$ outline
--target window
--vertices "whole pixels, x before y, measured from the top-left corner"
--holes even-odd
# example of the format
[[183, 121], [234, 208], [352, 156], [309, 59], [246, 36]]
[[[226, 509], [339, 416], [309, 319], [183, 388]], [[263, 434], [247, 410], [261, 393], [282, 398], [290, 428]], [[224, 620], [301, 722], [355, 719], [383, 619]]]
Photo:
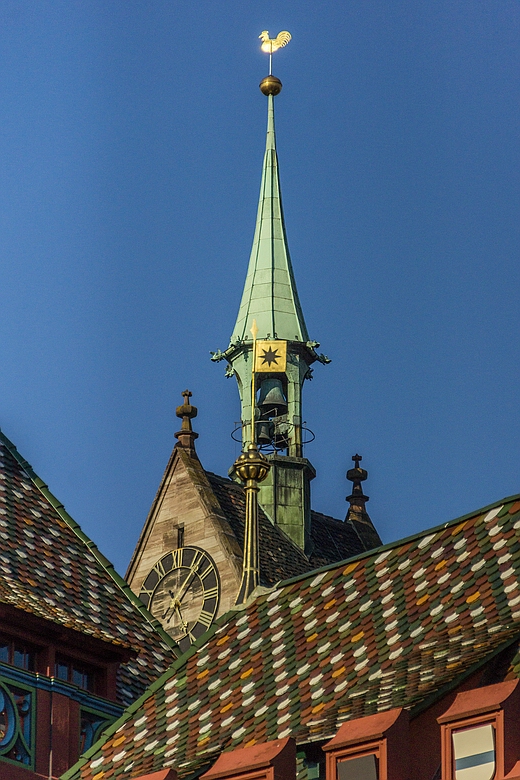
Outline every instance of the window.
[[453, 766], [454, 777], [458, 780], [490, 780], [494, 777], [496, 764], [495, 753], [495, 730], [493, 725], [489, 723], [484, 725], [477, 726], [452, 732]]
[[339, 729], [335, 737], [323, 746], [326, 756], [326, 780], [388, 780], [388, 778], [399, 778], [408, 777], [409, 742], [408, 713], [400, 707], [383, 712], [345, 722]]
[[55, 666], [55, 678], [71, 683], [86, 690], [93, 692], [95, 687], [95, 674], [94, 670], [81, 663], [69, 658], [61, 656], [57, 656]]
[[180, 548], [184, 546], [184, 527], [183, 525], [178, 527], [177, 532], [177, 547]]
[[337, 776], [338, 780], [378, 780], [378, 757], [373, 753], [368, 755], [342, 759], [338, 760], [337, 765]]
[[5, 638], [0, 638], [0, 662], [6, 663], [30, 671], [34, 671], [36, 662], [36, 653], [34, 649], [22, 641]]
[[442, 761], [442, 780], [502, 780], [515, 769], [515, 776], [520, 767], [518, 744], [518, 721], [520, 717], [520, 685], [518, 679], [458, 693], [448, 710], [437, 720], [441, 727]]
[[296, 780], [296, 746], [294, 740], [290, 738], [285, 738], [256, 744], [251, 746], [221, 753], [215, 763], [205, 774], [201, 776], [201, 780]]

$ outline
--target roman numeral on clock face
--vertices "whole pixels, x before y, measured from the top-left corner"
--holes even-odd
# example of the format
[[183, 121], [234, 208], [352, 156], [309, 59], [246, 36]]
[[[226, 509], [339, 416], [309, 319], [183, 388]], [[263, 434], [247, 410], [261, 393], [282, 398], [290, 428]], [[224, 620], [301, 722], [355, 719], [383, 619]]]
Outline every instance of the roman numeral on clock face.
[[165, 568], [162, 560], [160, 560], [154, 565], [153, 569], [158, 575], [161, 579], [168, 572]]
[[191, 571], [196, 573], [199, 567], [203, 560], [207, 556], [201, 551], [197, 550], [189, 566]]
[[141, 600], [147, 608], [148, 608], [150, 600], [153, 594], [153, 589], [149, 589], [143, 586], [141, 589], [139, 596]]
[[200, 614], [198, 621], [200, 623], [207, 628], [211, 625], [213, 618], [213, 614], [208, 612], [203, 609]]
[[203, 570], [198, 572], [199, 576], [200, 576], [201, 580], [204, 580], [210, 573], [214, 571], [214, 567], [210, 562]]
[[218, 571], [209, 553], [200, 548], [187, 546], [174, 549], [164, 555], [153, 565], [144, 581], [140, 591], [141, 600], [154, 616], [158, 618], [167, 632], [176, 640], [183, 651], [211, 627], [217, 613], [220, 593], [220, 584]]

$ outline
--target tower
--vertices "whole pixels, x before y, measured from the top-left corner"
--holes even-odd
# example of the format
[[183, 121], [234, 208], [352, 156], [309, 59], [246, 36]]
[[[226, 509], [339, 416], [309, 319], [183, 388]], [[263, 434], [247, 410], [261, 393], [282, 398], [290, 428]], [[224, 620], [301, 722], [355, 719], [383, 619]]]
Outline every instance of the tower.
[[305, 381], [312, 376], [311, 366], [315, 361], [330, 362], [327, 357], [316, 352], [319, 343], [309, 338], [297, 290], [289, 251], [282, 205], [274, 119], [274, 100], [283, 87], [279, 79], [271, 74], [260, 83], [260, 89], [267, 98], [267, 134], [255, 231], [246, 279], [236, 322], [226, 351], [214, 353], [212, 360], [228, 360], [226, 375], [236, 377], [241, 405], [242, 442], [244, 450], [254, 438], [267, 455], [272, 466], [267, 477], [260, 487], [259, 502], [271, 521], [282, 528], [302, 550], [310, 552], [310, 483], [316, 474], [312, 465], [303, 455], [304, 427], [302, 413], [302, 392]]
[[[267, 139], [254, 241], [239, 313], [227, 351], [213, 353], [213, 361], [227, 360], [227, 375], [237, 377], [242, 409], [242, 453], [231, 469], [233, 480], [205, 471], [194, 446], [198, 435], [191, 426], [197, 412], [188, 389], [182, 393], [184, 403], [175, 409], [182, 422], [173, 451], [126, 573], [128, 585], [183, 651], [192, 643], [198, 641], [215, 620], [237, 604], [245, 604], [258, 585], [265, 587], [358, 553], [381, 542], [374, 528], [372, 537], [360, 535], [356, 515], [344, 522], [310, 509], [310, 482], [316, 472], [303, 454], [302, 388], [314, 362], [330, 362], [316, 352], [317, 342], [310, 342], [298, 297], [286, 237], [280, 193], [274, 122], [274, 97], [281, 91], [281, 82], [271, 74], [259, 85], [268, 102]], [[291, 37], [285, 31], [274, 40], [263, 41], [269, 48], [283, 37], [286, 43]]]

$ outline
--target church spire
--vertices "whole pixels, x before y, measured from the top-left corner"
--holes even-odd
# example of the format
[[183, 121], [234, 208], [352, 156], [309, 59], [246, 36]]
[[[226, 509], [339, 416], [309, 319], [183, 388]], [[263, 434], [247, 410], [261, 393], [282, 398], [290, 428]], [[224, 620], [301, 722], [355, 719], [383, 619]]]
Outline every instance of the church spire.
[[[319, 344], [309, 339], [297, 291], [288, 247], [281, 199], [274, 117], [274, 97], [280, 93], [283, 84], [271, 72], [259, 85], [268, 102], [267, 137], [254, 239], [239, 312], [228, 350], [213, 353], [212, 361], [227, 360], [226, 375], [237, 378], [241, 404], [242, 452], [247, 453], [254, 444], [265, 453], [271, 468], [259, 487], [258, 500], [265, 514], [307, 552], [311, 549], [310, 530], [310, 482], [316, 474], [312, 466], [302, 453], [306, 428], [302, 415], [302, 387], [312, 375], [311, 365], [316, 361], [328, 363], [330, 359], [314, 351]], [[288, 43], [292, 36], [285, 30], [272, 40], [265, 30], [261, 35], [263, 52], [271, 54]]]
[[309, 339], [296, 287], [289, 251], [285, 227], [281, 195], [274, 118], [274, 96], [281, 91], [281, 82], [271, 74], [263, 80], [260, 87], [268, 99], [268, 114], [266, 143], [256, 224], [249, 264], [239, 312], [231, 340], [232, 344], [248, 339], [253, 320], [257, 321], [259, 339], [281, 339], [306, 343]]

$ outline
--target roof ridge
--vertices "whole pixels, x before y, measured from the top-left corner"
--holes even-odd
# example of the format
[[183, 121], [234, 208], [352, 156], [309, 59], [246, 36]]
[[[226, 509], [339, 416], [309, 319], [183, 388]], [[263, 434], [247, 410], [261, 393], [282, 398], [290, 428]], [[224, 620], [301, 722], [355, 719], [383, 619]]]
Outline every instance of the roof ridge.
[[317, 515], [326, 519], [329, 519], [343, 524], [345, 521], [335, 517], [311, 508], [311, 514], [316, 515]]
[[86, 535], [79, 525], [66, 510], [64, 506], [49, 489], [47, 484], [38, 476], [29, 462], [23, 457], [14, 444], [0, 428], [0, 438], [14, 459], [25, 472], [37, 489], [49, 503], [59, 516], [93, 555], [102, 568], [155, 631], [174, 653], [177, 649], [176, 643], [164, 630], [140, 600], [133, 592], [128, 584], [115, 569], [113, 565], [99, 549], [95, 543]]
[[298, 575], [283, 581], [273, 587], [272, 589], [286, 586], [312, 575], [339, 568], [347, 563], [371, 557], [376, 554], [380, 555], [382, 553], [405, 544], [438, 532], [466, 520], [479, 515], [494, 508], [500, 504], [504, 505], [509, 502], [520, 500], [520, 494], [515, 494], [501, 499], [474, 511], [428, 529], [418, 532], [414, 534], [363, 552], [342, 560], [318, 568], [306, 573]]

